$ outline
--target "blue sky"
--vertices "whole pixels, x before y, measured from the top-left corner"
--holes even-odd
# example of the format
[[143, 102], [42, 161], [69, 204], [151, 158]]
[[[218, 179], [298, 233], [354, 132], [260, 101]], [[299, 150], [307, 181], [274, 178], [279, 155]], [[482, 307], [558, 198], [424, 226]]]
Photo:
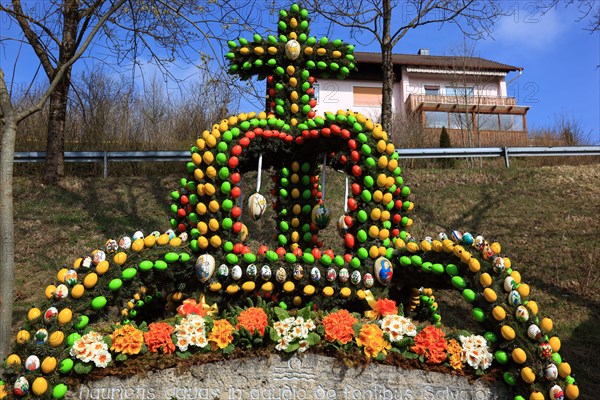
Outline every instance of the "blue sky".
[[[543, 15], [538, 11], [534, 10], [530, 1], [504, 2], [512, 14], [501, 19], [495, 26], [492, 38], [476, 42], [475, 54], [481, 57], [524, 68], [522, 75], [508, 87], [509, 95], [516, 97], [518, 105], [531, 106], [528, 116], [528, 126], [530, 130], [552, 125], [555, 115], [566, 114], [577, 119], [594, 144], [600, 144], [600, 44], [600, 32], [592, 34], [585, 30], [588, 20], [577, 22], [580, 14], [576, 7], [564, 7], [560, 5]], [[432, 55], [447, 55], [463, 43], [462, 33], [452, 24], [422, 27], [408, 33], [394, 49], [394, 53], [416, 53], [419, 48], [429, 48]], [[21, 49], [21, 58], [15, 73], [15, 82], [25, 86], [31, 79], [37, 66], [37, 60], [27, 46]], [[15, 47], [5, 46], [0, 51], [0, 61], [9, 81], [12, 73]], [[317, 19], [311, 24], [312, 34], [318, 37], [326, 35], [326, 26]], [[195, 66], [185, 65], [173, 70], [177, 76], [189, 76], [195, 73]], [[271, 31], [276, 29], [275, 17], [264, 18], [264, 28]], [[357, 46], [357, 51], [379, 51], [376, 43], [366, 46]], [[337, 29], [332, 36], [344, 38], [345, 34], [341, 29]], [[156, 70], [152, 65], [146, 65], [146, 77]], [[76, 65], [79, 70], [90, 64], [87, 60]], [[506, 80], [516, 77], [516, 73], [511, 73]], [[4, 19], [2, 30], [8, 29]], [[46, 77], [39, 75], [43, 82]]]

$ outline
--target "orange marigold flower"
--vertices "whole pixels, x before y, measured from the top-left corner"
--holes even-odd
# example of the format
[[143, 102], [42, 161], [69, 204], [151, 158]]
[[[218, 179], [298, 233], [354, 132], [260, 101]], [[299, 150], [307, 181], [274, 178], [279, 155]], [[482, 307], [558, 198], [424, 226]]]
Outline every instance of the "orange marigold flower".
[[325, 329], [325, 339], [330, 342], [338, 341], [343, 344], [347, 344], [353, 339], [354, 335], [353, 325], [359, 321], [356, 318], [346, 310], [342, 309], [334, 313], [332, 313], [323, 318], [322, 322]]
[[378, 299], [375, 305], [374, 311], [381, 316], [391, 315], [398, 315], [398, 308], [394, 300], [386, 299]]
[[364, 348], [365, 355], [369, 357], [375, 358], [381, 353], [387, 356], [387, 350], [391, 349], [391, 344], [383, 338], [383, 331], [375, 324], [364, 324], [361, 329], [359, 336], [356, 340], [356, 343]]
[[411, 348], [416, 354], [425, 356], [426, 362], [432, 364], [438, 364], [443, 362], [446, 358], [447, 342], [443, 331], [433, 326], [428, 326], [418, 333], [414, 339], [414, 344]]
[[161, 321], [160, 323], [151, 323], [149, 326], [149, 331], [144, 333], [144, 340], [150, 352], [158, 352], [161, 348], [164, 354], [172, 354], [175, 350], [175, 346], [171, 338], [174, 328], [170, 325]]
[[257, 331], [262, 335], [264, 335], [266, 326], [268, 325], [268, 318], [265, 312], [262, 308], [255, 307], [251, 307], [241, 312], [238, 318], [238, 324], [236, 325], [236, 329], [242, 327], [248, 330], [251, 334]]
[[143, 332], [139, 330], [132, 325], [125, 325], [122, 327], [117, 329], [111, 334], [112, 344], [110, 350], [124, 354], [128, 354], [132, 355], [137, 354], [141, 351], [142, 346], [144, 342]]
[[462, 349], [460, 344], [454, 339], [450, 339], [447, 347], [449, 362], [452, 368], [456, 370], [461, 370], [463, 366], [461, 359], [461, 355]]
[[215, 321], [212, 329], [207, 340], [212, 343], [211, 346], [215, 349], [217, 348], [222, 349], [226, 348], [233, 340], [233, 335], [234, 327], [228, 320], [224, 319], [220, 319]]

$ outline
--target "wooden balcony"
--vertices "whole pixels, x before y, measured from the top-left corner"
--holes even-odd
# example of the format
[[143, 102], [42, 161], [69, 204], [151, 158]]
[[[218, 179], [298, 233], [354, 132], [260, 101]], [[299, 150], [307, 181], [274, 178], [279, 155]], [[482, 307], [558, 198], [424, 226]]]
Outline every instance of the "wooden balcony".
[[425, 94], [410, 94], [406, 101], [406, 110], [411, 112], [428, 111], [468, 112], [499, 113], [525, 114], [529, 108], [528, 106], [517, 106], [515, 97], [507, 97], [475, 96], [467, 98], [463, 96], [423, 95]]

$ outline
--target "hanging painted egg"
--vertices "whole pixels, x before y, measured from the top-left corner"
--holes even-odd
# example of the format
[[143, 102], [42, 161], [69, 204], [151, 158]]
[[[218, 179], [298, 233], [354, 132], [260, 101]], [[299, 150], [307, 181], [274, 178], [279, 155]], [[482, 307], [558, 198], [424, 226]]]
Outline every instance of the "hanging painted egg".
[[25, 377], [21, 376], [21, 377], [17, 378], [14, 384], [13, 389], [13, 393], [16, 395], [23, 396], [28, 394], [29, 390], [29, 383]]
[[92, 252], [92, 260], [94, 265], [97, 265], [102, 262], [106, 260], [106, 253], [102, 250], [94, 250], [96, 251]]
[[529, 326], [527, 332], [528, 337], [533, 340], [537, 340], [541, 339], [542, 334], [541, 330], [537, 325], [533, 324]]
[[483, 236], [479, 235], [477, 236], [476, 236], [472, 245], [474, 247], [479, 250], [483, 250], [485, 245], [485, 240]]
[[213, 256], [208, 254], [204, 254], [199, 256], [196, 263], [195, 270], [197, 278], [203, 283], [207, 281], [213, 275], [215, 268], [215, 261]]
[[329, 268], [327, 271], [326, 279], [330, 282], [331, 282], [335, 281], [337, 277], [337, 273], [335, 269], [333, 268]]
[[119, 242], [119, 247], [125, 250], [129, 249], [131, 247], [132, 241], [130, 237], [126, 236], [125, 236], [121, 238]]
[[217, 272], [218, 276], [222, 279], [226, 279], [228, 277], [229, 273], [229, 269], [227, 265], [225, 264], [221, 264], [218, 269]]
[[246, 274], [249, 278], [253, 279], [257, 276], [258, 272], [257, 266], [254, 264], [249, 264], [246, 269]]
[[44, 314], [44, 318], [45, 322], [49, 322], [53, 319], [57, 317], [58, 313], [58, 312], [57, 308], [53, 307], [51, 307], [47, 309]]
[[263, 265], [261, 269], [261, 276], [263, 280], [267, 281], [271, 278], [272, 274], [271, 268], [267, 265]]
[[512, 290], [508, 295], [508, 304], [515, 306], [520, 305], [521, 303], [521, 297], [518, 291], [514, 290]]
[[509, 276], [505, 278], [503, 285], [504, 289], [507, 293], [517, 289], [517, 285], [513, 277]]
[[47, 330], [42, 328], [37, 331], [34, 337], [35, 342], [38, 344], [43, 344], [47, 342], [48, 338], [48, 332]]
[[73, 286], [76, 284], [77, 284], [78, 275], [76, 271], [74, 270], [68, 270], [64, 277], [64, 281], [67, 285], [72, 286]]
[[175, 231], [173, 229], [169, 229], [165, 231], [165, 233], [169, 238], [169, 240], [174, 239], [172, 238], [176, 237]]
[[379, 282], [383, 285], [387, 285], [391, 281], [393, 274], [393, 267], [391, 263], [387, 258], [383, 257], [379, 257], [379, 258], [375, 260], [374, 267], [375, 276]]
[[563, 389], [559, 386], [555, 385], [550, 388], [549, 393], [549, 398], [552, 400], [564, 400], [565, 397]]
[[322, 204], [315, 206], [312, 211], [311, 216], [312, 222], [320, 229], [325, 229], [330, 221], [330, 213], [329, 209]]
[[370, 273], [366, 273], [363, 277], [363, 282], [365, 286], [365, 287], [369, 288], [373, 286], [374, 282], [374, 278], [373, 277]]
[[110, 239], [106, 242], [105, 247], [106, 251], [111, 254], [116, 252], [118, 249], [118, 245], [117, 241], [113, 239]]
[[243, 273], [241, 267], [238, 265], [234, 265], [231, 271], [231, 275], [234, 280], [238, 280], [241, 279]]
[[293, 275], [294, 279], [299, 280], [301, 280], [304, 276], [304, 271], [302, 266], [298, 264], [294, 266]]
[[142, 231], [138, 230], [132, 236], [133, 241], [137, 240], [138, 239], [144, 239], [144, 235]]
[[182, 242], [187, 242], [187, 241], [189, 238], [189, 236], [187, 232], [183, 232], [179, 235], [179, 239], [180, 238]]
[[523, 323], [528, 321], [529, 317], [529, 313], [527, 309], [527, 308], [522, 305], [519, 305], [516, 310], [515, 315], [518, 321]]
[[552, 349], [551, 345], [547, 342], [544, 342], [539, 345], [539, 352], [542, 357], [546, 358], [550, 358], [552, 355], [553, 350]]
[[474, 238], [472, 234], [468, 232], [464, 232], [462, 236], [462, 244], [469, 246], [473, 244], [474, 240]]
[[54, 290], [54, 295], [58, 300], [64, 299], [69, 296], [69, 291], [68, 287], [64, 284], [61, 284], [57, 286], [55, 292]]
[[321, 278], [321, 274], [320, 270], [316, 267], [313, 267], [310, 274], [311, 280], [313, 280], [315, 282], [319, 282]]
[[350, 276], [348, 269], [344, 268], [343, 268], [339, 270], [338, 276], [340, 281], [344, 283], [348, 281]]
[[[493, 268], [496, 273], [500, 273], [504, 272], [506, 268], [505, 269], [504, 259], [505, 258], [497, 256], [492, 259], [493, 264]], [[488, 256], [492, 256], [490, 255], [494, 253], [493, 252], [489, 246], [486, 246], [485, 250], [483, 251], [492, 251], [492, 253]]]
[[280, 283], [284, 283], [285, 282], [287, 278], [287, 274], [286, 270], [282, 267], [279, 267], [276, 271], [275, 275], [275, 279]]
[[34, 371], [38, 369], [40, 366], [40, 362], [39, 358], [35, 355], [31, 355], [26, 359], [25, 364], [25, 368], [30, 371]]
[[250, 214], [251, 218], [255, 221], [261, 218], [265, 211], [267, 206], [266, 198], [259, 193], [255, 193], [249, 197], [248, 202], [248, 207]]
[[459, 244], [462, 240], [462, 236], [463, 236], [459, 231], [455, 230], [454, 229], [451, 233], [451, 239], [457, 244]]
[[288, 59], [293, 60], [297, 59], [300, 55], [301, 49], [300, 44], [295, 40], [293, 39], [288, 41], [285, 45], [285, 53]]
[[337, 222], [337, 230], [339, 235], [343, 238], [344, 238], [347, 232], [348, 228], [348, 227], [345, 221], [345, 215], [341, 215]]
[[557, 379], [558, 377], [558, 369], [556, 365], [552, 363], [551, 363], [546, 366], [545, 371], [545, 376], [548, 381], [553, 381]]
[[360, 284], [361, 280], [361, 274], [358, 270], [354, 270], [351, 275], [350, 278], [352, 284], [356, 285]]
[[92, 257], [88, 256], [84, 258], [81, 264], [82, 269], [83, 268], [87, 268], [87, 269], [91, 268], [92, 264]]
[[448, 235], [444, 232], [440, 232], [438, 235], [439, 240], [442, 241], [448, 239]]

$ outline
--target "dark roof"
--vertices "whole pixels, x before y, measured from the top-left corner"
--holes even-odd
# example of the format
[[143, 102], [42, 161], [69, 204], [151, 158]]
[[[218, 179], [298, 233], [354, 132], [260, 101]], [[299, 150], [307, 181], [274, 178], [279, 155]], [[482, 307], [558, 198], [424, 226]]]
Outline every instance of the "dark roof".
[[[395, 65], [409, 66], [455, 68], [459, 67], [468, 69], [502, 71], [507, 72], [514, 71], [522, 71], [524, 68], [501, 63], [494, 61], [478, 57], [441, 56], [410, 54], [393, 54], [392, 58]], [[354, 54], [358, 63], [371, 64], [381, 64], [381, 53], [369, 52], [355, 52]]]

